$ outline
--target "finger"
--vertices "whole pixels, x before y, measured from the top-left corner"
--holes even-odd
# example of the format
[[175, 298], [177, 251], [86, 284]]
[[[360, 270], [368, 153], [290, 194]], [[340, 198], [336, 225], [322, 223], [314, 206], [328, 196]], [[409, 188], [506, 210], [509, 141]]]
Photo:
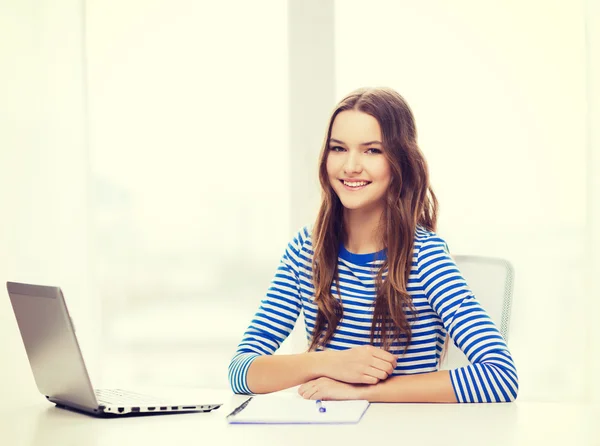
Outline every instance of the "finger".
[[368, 376], [371, 376], [379, 380], [383, 380], [387, 379], [388, 375], [388, 373], [384, 371], [374, 367], [370, 366], [366, 370], [364, 374]]
[[307, 390], [303, 396], [303, 398], [308, 399], [316, 399], [315, 395], [318, 393], [318, 388], [315, 386], [308, 390]]
[[367, 375], [365, 374], [361, 376], [361, 383], [366, 384], [377, 384], [379, 381], [379, 379], [373, 376]]
[[373, 356], [388, 362], [394, 366], [396, 365], [397, 361], [397, 356], [390, 353], [385, 350], [376, 348], [372, 351]]
[[302, 398], [306, 398], [306, 395], [313, 393], [314, 393], [313, 388], [313, 386], [305, 386], [302, 390], [298, 389], [298, 392]]
[[378, 358], [373, 358], [371, 365], [371, 366], [384, 372], [389, 376], [394, 371], [395, 367], [395, 362], [393, 365], [388, 362]]
[[310, 398], [307, 399], [311, 400], [324, 400], [321, 396], [321, 392], [318, 391], [313, 394], [312, 394]]
[[302, 384], [298, 389], [298, 393], [301, 395], [303, 395], [308, 391], [315, 385], [313, 381], [309, 381], [309, 382]]
[[310, 381], [308, 381], [300, 385], [298, 389], [298, 393], [302, 394], [307, 389], [315, 385], [313, 380]]

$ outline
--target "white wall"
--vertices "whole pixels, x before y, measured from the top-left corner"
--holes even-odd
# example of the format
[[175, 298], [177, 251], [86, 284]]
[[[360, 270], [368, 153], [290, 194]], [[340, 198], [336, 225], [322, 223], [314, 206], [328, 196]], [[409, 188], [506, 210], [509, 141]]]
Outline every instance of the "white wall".
[[[0, 2], [0, 184], [0, 210], [2, 217], [0, 236], [0, 285], [5, 290], [5, 281], [20, 281], [62, 286], [78, 323], [78, 331], [87, 351], [94, 342], [94, 307], [87, 289], [87, 257], [86, 185], [87, 163], [84, 142], [85, 125], [82, 62], [81, 0]], [[7, 293], [0, 290], [0, 355], [2, 362], [0, 369], [0, 402], [39, 400]], [[94, 358], [91, 354], [89, 360], [94, 366]]]
[[597, 320], [600, 310], [600, 284], [598, 280], [600, 276], [600, 114], [600, 60], [600, 3], [596, 0], [585, 0], [586, 23], [588, 107], [587, 121], [588, 129], [588, 205], [589, 211], [588, 216], [590, 241], [588, 248], [590, 259], [588, 283], [588, 298], [589, 302], [587, 312], [589, 349], [587, 370], [589, 387], [588, 391], [595, 402], [600, 404], [600, 333]]
[[366, 9], [361, 1], [337, 1], [336, 6], [338, 97], [361, 85], [389, 85], [404, 95], [415, 113], [422, 147], [430, 165], [432, 183], [441, 203], [439, 231], [455, 254], [478, 254], [504, 257], [512, 261], [516, 270], [516, 284], [509, 344], [520, 372], [520, 400], [576, 400], [586, 398], [587, 335], [585, 310], [590, 292], [586, 288], [587, 260], [587, 207], [585, 49], [582, 3], [576, 2], [551, 2], [531, 0], [517, 2], [464, 0], [424, 2], [375, 0]]
[[[291, 230], [295, 232], [299, 228], [313, 222], [320, 206], [320, 186], [318, 178], [318, 159], [327, 129], [328, 120], [335, 103], [335, 51], [334, 42], [335, 30], [334, 23], [335, 19], [334, 0], [288, 0], [289, 105], [289, 135], [291, 203]], [[288, 344], [291, 352], [304, 352], [307, 348], [306, 327], [303, 320], [299, 320], [286, 343], [278, 350], [286, 354]]]
[[289, 148], [288, 28], [286, 2], [278, 0], [203, 2], [183, 0], [86, 0], [86, 32], [91, 176], [95, 183], [91, 201], [94, 254], [93, 276], [103, 307], [105, 360], [111, 364], [102, 375], [103, 385], [125, 381], [202, 386], [227, 386], [227, 366], [268, 287], [283, 251], [295, 229], [290, 228], [291, 196], [290, 170], [294, 164]]

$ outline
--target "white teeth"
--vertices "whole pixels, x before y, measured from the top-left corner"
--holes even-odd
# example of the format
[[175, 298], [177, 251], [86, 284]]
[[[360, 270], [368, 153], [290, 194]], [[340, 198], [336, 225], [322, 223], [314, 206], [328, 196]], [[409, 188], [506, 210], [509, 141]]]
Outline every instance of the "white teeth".
[[368, 184], [368, 182], [351, 182], [343, 181], [344, 184], [350, 187], [358, 187], [363, 186]]

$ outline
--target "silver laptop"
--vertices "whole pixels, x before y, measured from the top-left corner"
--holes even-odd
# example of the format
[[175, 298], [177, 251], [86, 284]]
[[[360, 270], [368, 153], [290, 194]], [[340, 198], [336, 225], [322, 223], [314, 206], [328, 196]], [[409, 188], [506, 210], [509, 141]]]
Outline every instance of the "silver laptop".
[[221, 406], [220, 402], [173, 400], [167, 397], [153, 396], [120, 390], [106, 390], [94, 389], [91, 383], [70, 316], [61, 289], [56, 287], [7, 282], [7, 288], [38, 390], [50, 401], [61, 407], [82, 411], [98, 416], [113, 416], [189, 412], [193, 411], [208, 412]]

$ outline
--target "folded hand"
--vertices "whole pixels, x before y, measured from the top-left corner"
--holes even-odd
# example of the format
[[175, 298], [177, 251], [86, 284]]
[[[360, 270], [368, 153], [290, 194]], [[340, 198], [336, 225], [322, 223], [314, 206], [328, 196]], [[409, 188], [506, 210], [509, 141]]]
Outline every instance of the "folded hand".
[[303, 384], [299, 387], [298, 392], [303, 398], [313, 400], [354, 400], [361, 399], [361, 390], [364, 386], [363, 385], [351, 384], [340, 382], [330, 378], [325, 377], [321, 377]]
[[323, 353], [323, 358], [326, 363], [324, 369], [324, 375], [337, 381], [341, 381], [346, 383], [365, 384], [375, 384], [382, 380], [387, 379], [393, 372], [397, 364], [397, 357], [385, 350], [368, 345], [361, 346], [342, 351], [338, 351], [328, 350]]

